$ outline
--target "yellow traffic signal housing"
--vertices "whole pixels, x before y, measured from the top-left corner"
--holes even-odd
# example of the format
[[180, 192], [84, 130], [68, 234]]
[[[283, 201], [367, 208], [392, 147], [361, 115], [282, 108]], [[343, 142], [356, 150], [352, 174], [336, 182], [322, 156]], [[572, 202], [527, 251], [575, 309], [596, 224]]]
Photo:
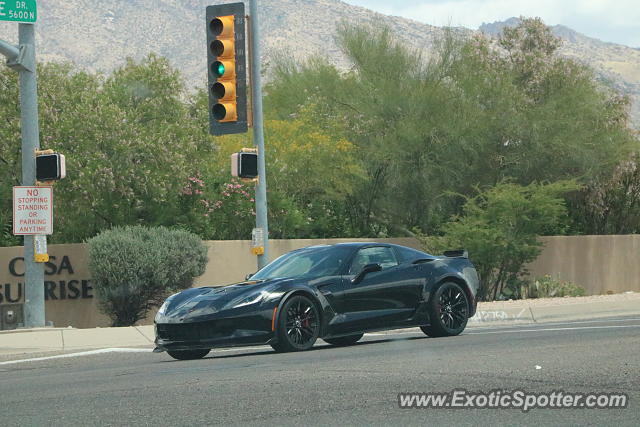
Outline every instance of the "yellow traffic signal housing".
[[207, 41], [208, 45], [209, 105], [210, 133], [217, 135], [247, 132], [246, 65], [245, 30], [244, 3], [233, 3], [207, 7]]
[[213, 106], [212, 113], [215, 119], [222, 123], [237, 121], [236, 96], [236, 91], [237, 77], [235, 71], [235, 50], [234, 15], [215, 17], [210, 24], [210, 30], [216, 38], [211, 42], [210, 47], [211, 52], [217, 59], [212, 65], [212, 71], [217, 81], [211, 88], [212, 93], [219, 101]]

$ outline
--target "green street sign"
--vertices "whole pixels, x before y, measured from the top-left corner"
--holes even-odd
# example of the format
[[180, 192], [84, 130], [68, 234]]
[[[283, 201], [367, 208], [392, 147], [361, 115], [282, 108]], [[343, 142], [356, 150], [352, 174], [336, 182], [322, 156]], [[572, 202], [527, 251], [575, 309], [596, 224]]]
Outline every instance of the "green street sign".
[[36, 0], [0, 0], [0, 21], [10, 21], [28, 23], [35, 23], [37, 18]]

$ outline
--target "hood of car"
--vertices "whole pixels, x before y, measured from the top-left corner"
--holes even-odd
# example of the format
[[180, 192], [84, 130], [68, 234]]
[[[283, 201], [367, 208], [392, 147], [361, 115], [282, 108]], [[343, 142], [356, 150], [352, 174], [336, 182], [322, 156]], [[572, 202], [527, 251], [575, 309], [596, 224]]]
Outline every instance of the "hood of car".
[[254, 306], [268, 300], [281, 297], [283, 293], [280, 289], [286, 284], [293, 282], [293, 279], [273, 279], [262, 281], [247, 281], [221, 287], [206, 287], [192, 288], [170, 296], [164, 303], [158, 312], [155, 321], [170, 319], [184, 320], [189, 319], [194, 320], [199, 317], [206, 316], [220, 312]]

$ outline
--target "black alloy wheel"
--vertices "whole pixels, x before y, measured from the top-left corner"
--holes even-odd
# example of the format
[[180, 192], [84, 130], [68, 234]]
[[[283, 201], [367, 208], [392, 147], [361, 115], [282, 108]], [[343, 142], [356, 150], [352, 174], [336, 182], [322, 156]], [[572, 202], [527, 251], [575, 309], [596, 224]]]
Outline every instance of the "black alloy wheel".
[[168, 350], [167, 352], [172, 358], [179, 360], [190, 360], [201, 359], [207, 355], [211, 351], [208, 349], [197, 349], [193, 350]]
[[465, 329], [468, 320], [469, 308], [468, 299], [463, 289], [458, 284], [451, 282], [445, 282], [436, 290], [429, 303], [429, 315], [431, 324], [426, 326], [422, 326], [421, 329], [426, 335], [433, 337], [453, 336], [459, 334]]
[[336, 346], [348, 346], [354, 344], [362, 338], [364, 334], [360, 333], [360, 334], [351, 335], [342, 337], [328, 339], [324, 339], [324, 341], [331, 345]]
[[296, 295], [287, 300], [283, 306], [280, 314], [278, 318], [276, 334], [278, 342], [272, 346], [275, 350], [280, 352], [297, 351], [302, 351], [310, 349], [316, 341], [319, 335], [320, 325], [318, 309], [314, 303], [307, 297], [300, 295]]

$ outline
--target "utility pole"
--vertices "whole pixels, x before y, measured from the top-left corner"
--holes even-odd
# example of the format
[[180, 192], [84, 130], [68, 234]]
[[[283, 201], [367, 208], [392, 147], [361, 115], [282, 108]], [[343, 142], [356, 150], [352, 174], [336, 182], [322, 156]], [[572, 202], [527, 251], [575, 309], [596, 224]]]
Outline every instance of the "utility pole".
[[261, 72], [260, 36], [258, 10], [258, 0], [250, 0], [250, 27], [251, 35], [250, 39], [251, 47], [251, 73], [254, 144], [257, 148], [258, 154], [258, 182], [256, 188], [256, 227], [263, 230], [264, 242], [264, 253], [258, 256], [258, 270], [263, 267], [269, 262], [269, 242], [267, 206], [265, 154], [263, 123], [263, 116]]
[[[36, 151], [39, 147], [39, 132], [37, 94], [37, 82], [35, 52], [35, 22], [36, 18], [35, 1], [30, 2], [15, 2], [10, 5], [14, 8], [11, 13], [0, 15], [0, 20], [28, 21], [19, 23], [19, 46], [16, 47], [0, 40], [0, 51], [7, 59], [7, 66], [19, 72], [22, 144], [22, 186], [32, 186], [36, 184], [36, 170], [35, 157]], [[24, 327], [45, 327], [44, 284], [44, 264], [35, 262], [34, 253], [34, 244], [35, 236], [27, 234], [24, 238], [24, 261], [25, 265], [24, 302]]]

